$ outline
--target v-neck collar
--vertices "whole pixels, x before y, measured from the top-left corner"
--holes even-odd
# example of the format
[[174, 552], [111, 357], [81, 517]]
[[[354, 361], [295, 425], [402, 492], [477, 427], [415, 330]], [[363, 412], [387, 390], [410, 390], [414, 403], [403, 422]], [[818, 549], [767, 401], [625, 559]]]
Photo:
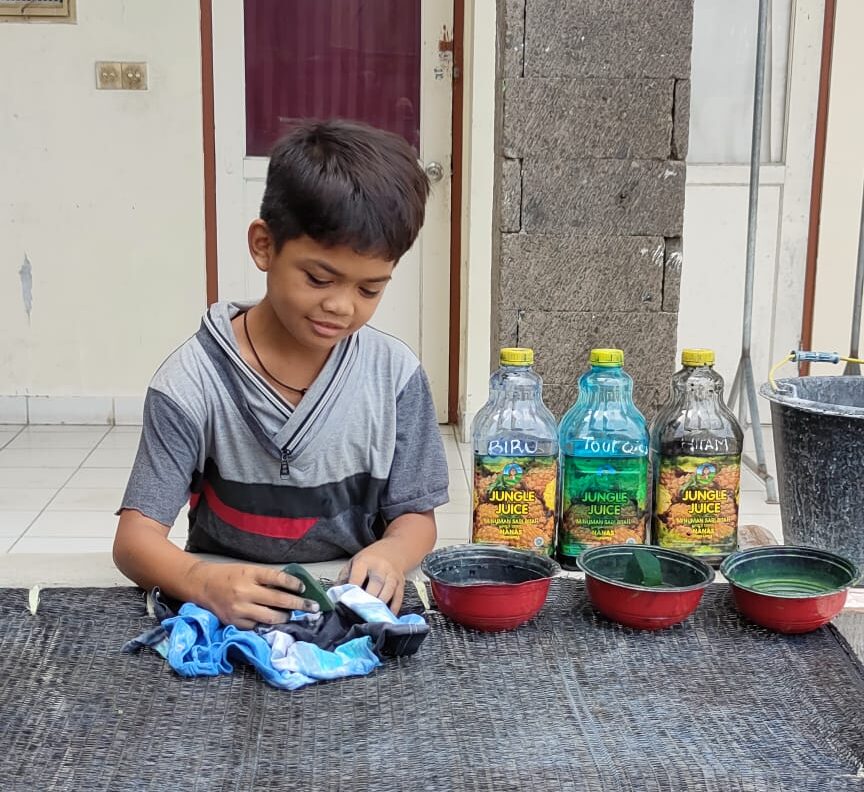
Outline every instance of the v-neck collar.
[[[204, 318], [204, 325], [248, 387], [254, 388], [283, 419], [282, 427], [269, 439], [281, 450], [293, 455], [313, 432], [317, 420], [341, 390], [357, 356], [359, 345], [359, 335], [354, 334], [343, 339], [333, 348], [325, 364], [298, 404], [294, 406], [288, 402], [253, 368], [243, 359], [230, 321], [241, 313], [253, 307], [256, 303], [218, 303], [211, 306]], [[242, 410], [248, 411], [248, 404], [237, 405]]]

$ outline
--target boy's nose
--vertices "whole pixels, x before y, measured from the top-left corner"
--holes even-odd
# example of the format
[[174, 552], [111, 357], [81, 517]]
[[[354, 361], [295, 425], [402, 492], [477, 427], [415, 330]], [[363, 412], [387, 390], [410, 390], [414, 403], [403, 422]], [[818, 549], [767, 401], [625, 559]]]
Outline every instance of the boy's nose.
[[323, 310], [330, 314], [346, 317], [352, 316], [354, 311], [353, 302], [348, 294], [333, 294], [326, 297], [322, 303]]

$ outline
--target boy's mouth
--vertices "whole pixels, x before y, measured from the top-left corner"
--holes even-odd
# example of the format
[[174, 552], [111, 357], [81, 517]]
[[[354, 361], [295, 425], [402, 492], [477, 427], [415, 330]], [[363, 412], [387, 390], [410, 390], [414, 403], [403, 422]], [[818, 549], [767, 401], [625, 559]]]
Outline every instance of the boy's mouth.
[[330, 338], [337, 336], [344, 332], [348, 328], [331, 323], [318, 321], [310, 318], [309, 321], [312, 326], [313, 332], [321, 337]]

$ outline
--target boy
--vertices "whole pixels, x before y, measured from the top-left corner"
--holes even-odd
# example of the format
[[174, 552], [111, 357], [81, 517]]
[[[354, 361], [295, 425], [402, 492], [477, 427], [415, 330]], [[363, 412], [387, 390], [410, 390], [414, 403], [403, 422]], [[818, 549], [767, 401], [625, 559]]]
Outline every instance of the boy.
[[[302, 598], [302, 582], [275, 569], [249, 564], [210, 564], [195, 557], [194, 550], [259, 562], [313, 562], [353, 555], [343, 575], [399, 610], [406, 574], [433, 548], [436, 536], [433, 508], [447, 502], [447, 467], [426, 377], [415, 356], [399, 341], [367, 326], [400, 257], [411, 247], [422, 225], [429, 184], [410, 146], [397, 136], [352, 122], [302, 123], [277, 144], [272, 154], [260, 215], [248, 230], [249, 251], [258, 268], [266, 273], [266, 295], [254, 306], [218, 302], [209, 309], [198, 332], [162, 363], [147, 392], [141, 442], [119, 514], [113, 557], [119, 569], [145, 589], [156, 586], [181, 601], [192, 601], [240, 628], [283, 622], [291, 609], [316, 610], [318, 605]], [[167, 539], [169, 529], [187, 498], [190, 503], [187, 551], [180, 550]]]

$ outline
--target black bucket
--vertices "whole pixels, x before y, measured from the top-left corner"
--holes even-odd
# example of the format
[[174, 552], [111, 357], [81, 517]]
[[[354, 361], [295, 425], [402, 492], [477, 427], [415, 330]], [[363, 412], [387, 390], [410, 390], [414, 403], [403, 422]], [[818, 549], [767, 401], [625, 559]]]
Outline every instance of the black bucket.
[[864, 376], [825, 376], [779, 379], [776, 392], [769, 384], [762, 385], [761, 394], [771, 402], [771, 409], [784, 540], [785, 544], [813, 546], [845, 556], [859, 565], [864, 564], [864, 399]]

